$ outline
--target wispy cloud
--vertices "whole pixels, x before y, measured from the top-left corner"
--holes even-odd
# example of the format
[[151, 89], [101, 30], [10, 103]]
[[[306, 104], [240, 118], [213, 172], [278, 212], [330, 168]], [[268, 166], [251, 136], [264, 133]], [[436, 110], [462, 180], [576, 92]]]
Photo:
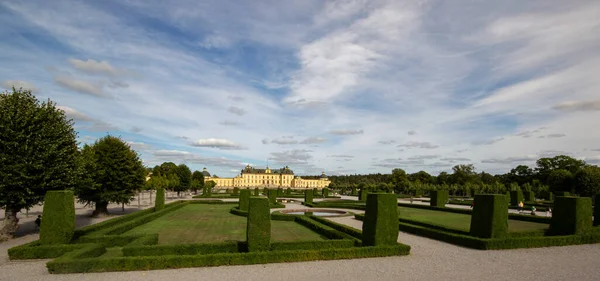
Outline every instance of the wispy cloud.
[[1, 82], [0, 85], [1, 86], [8, 90], [12, 89], [13, 87], [16, 89], [22, 88], [25, 90], [31, 90], [33, 94], [39, 92], [39, 90], [36, 86], [31, 83], [25, 81], [17, 80], [7, 80]]
[[245, 114], [246, 114], [246, 110], [242, 108], [233, 106], [230, 106], [228, 109], [229, 112], [236, 115], [241, 116]]
[[364, 132], [364, 130], [360, 129], [336, 129], [334, 130], [330, 130], [329, 133], [335, 135], [354, 135], [363, 134]]
[[242, 146], [232, 141], [225, 139], [207, 138], [209, 139], [202, 139], [192, 142], [190, 145], [197, 147], [204, 147], [221, 149], [226, 150], [240, 150], [247, 149]]

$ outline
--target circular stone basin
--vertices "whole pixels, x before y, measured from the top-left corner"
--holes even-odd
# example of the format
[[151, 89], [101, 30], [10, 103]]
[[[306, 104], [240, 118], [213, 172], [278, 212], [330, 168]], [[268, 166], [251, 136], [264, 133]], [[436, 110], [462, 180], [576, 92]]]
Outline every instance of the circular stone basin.
[[323, 217], [330, 217], [345, 216], [349, 214], [348, 212], [336, 210], [318, 209], [300, 209], [298, 210], [281, 210], [280, 212], [284, 214], [293, 215], [311, 215]]

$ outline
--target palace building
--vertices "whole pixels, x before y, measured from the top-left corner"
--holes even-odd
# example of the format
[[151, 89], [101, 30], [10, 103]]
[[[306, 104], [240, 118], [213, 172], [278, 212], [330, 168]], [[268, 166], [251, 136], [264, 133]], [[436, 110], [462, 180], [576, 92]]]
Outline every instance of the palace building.
[[316, 188], [321, 189], [329, 186], [330, 182], [324, 172], [322, 174], [318, 179], [303, 179], [299, 176], [295, 176], [292, 170], [287, 167], [271, 170], [267, 165], [266, 169], [258, 169], [248, 165], [243, 169], [242, 169], [240, 174], [233, 178], [221, 178], [216, 176], [212, 176], [205, 167], [202, 172], [206, 181], [214, 181], [216, 184], [215, 188], [219, 189], [237, 187], [242, 188], [259, 187], [276, 188], [311, 189]]

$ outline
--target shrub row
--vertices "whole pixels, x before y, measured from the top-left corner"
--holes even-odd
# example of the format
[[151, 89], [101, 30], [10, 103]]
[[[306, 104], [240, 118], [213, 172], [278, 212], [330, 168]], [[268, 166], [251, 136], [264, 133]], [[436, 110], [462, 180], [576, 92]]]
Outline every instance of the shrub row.
[[239, 194], [232, 194], [228, 193], [222, 194], [213, 194], [209, 193], [209, 194], [196, 195], [191, 198], [235, 198], [239, 197]]
[[391, 246], [365, 247], [339, 248], [315, 250], [303, 250], [275, 251], [244, 253], [227, 253], [204, 255], [170, 255], [159, 258], [153, 257], [123, 257], [99, 259], [88, 258], [84, 259], [55, 260], [46, 264], [50, 273], [73, 273], [119, 271], [144, 270], [167, 269], [191, 267], [202, 267], [213, 266], [258, 264], [326, 260], [363, 258], [408, 255], [410, 251], [410, 246], [399, 244]]
[[356, 242], [350, 239], [338, 239], [334, 240], [314, 241], [283, 242], [271, 243], [270, 251], [274, 251], [302, 250], [311, 250], [330, 249], [349, 248], [354, 247]]
[[126, 245], [130, 247], [137, 246], [155, 245], [158, 244], [158, 240], [159, 238], [158, 234], [146, 234], [148, 235], [144, 235], [139, 238], [134, 240], [130, 243]]
[[300, 224], [324, 236], [329, 239], [347, 239], [356, 240], [355, 238], [345, 233], [336, 230], [317, 221], [313, 220], [311, 216], [299, 216], [295, 218], [295, 222]]
[[[136, 219], [136, 218], [141, 217], [154, 212], [153, 208], [143, 210], [139, 211], [108, 220], [98, 223], [80, 228], [80, 229], [75, 230], [74, 239], [81, 236], [86, 235], [99, 231], [104, 230], [115, 225], [119, 224]], [[180, 204], [184, 204], [184, 201], [177, 201], [165, 205], [165, 208], [169, 208]]]
[[200, 204], [217, 205], [235, 205], [239, 203], [237, 202], [231, 202], [219, 200], [194, 200], [192, 201], [187, 201], [189, 205], [190, 204]]
[[35, 241], [8, 249], [8, 255], [10, 260], [37, 259], [55, 258], [61, 256], [66, 253], [79, 249], [85, 246], [84, 244], [68, 244], [46, 245], [41, 245], [41, 241], [37, 240]]
[[114, 235], [121, 234], [129, 230], [146, 223], [151, 221], [163, 215], [181, 208], [187, 204], [183, 203], [181, 204], [177, 204], [169, 207], [156, 212], [150, 213], [140, 217], [115, 225], [94, 233], [93, 232], [94, 236], [99, 235]]
[[362, 232], [359, 230], [342, 224], [336, 223], [321, 217], [316, 216], [310, 217], [315, 221], [319, 222], [324, 225], [328, 226], [336, 230], [347, 234], [357, 239], [362, 240]]
[[345, 203], [325, 202], [315, 202], [311, 204], [309, 203], [304, 203], [302, 204], [309, 207], [313, 207], [334, 208], [339, 208], [350, 209], [365, 210], [366, 206], [364, 202], [357, 202], [353, 204]]
[[145, 235], [106, 235], [94, 236], [90, 235], [88, 236], [83, 236], [79, 238], [74, 242], [78, 244], [90, 244], [90, 243], [103, 245], [107, 247], [124, 246], [134, 241], [143, 237]]
[[141, 246], [131, 246], [123, 247], [122, 250], [124, 256], [154, 256], [177, 255], [191, 255], [204, 254], [227, 253], [234, 253], [246, 251], [247, 247], [246, 243], [241, 241], [231, 241], [233, 242], [216, 243], [194, 244], [163, 245]]

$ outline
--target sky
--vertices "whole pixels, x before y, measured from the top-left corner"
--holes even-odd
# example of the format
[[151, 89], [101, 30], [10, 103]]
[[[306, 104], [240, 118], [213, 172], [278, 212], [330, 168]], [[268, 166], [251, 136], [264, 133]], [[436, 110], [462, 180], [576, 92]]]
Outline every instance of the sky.
[[401, 168], [411, 173], [423, 170], [436, 175], [458, 164], [473, 164], [478, 172], [503, 173], [520, 164], [533, 166], [538, 158], [564, 154], [600, 165], [600, 1], [555, 0], [505, 1], [399, 1], [328, 1], [314, 0], [292, 1], [200, 1], [184, 0], [169, 2], [155, 0], [85, 1], [0, 1], [0, 89], [29, 88], [41, 100], [51, 99], [74, 121], [79, 143], [91, 143], [107, 134], [119, 136], [136, 150], [147, 167], [169, 161], [199, 170], [204, 167], [221, 177], [236, 176], [245, 165], [278, 168], [288, 165], [297, 175], [390, 173], [393, 168]]

